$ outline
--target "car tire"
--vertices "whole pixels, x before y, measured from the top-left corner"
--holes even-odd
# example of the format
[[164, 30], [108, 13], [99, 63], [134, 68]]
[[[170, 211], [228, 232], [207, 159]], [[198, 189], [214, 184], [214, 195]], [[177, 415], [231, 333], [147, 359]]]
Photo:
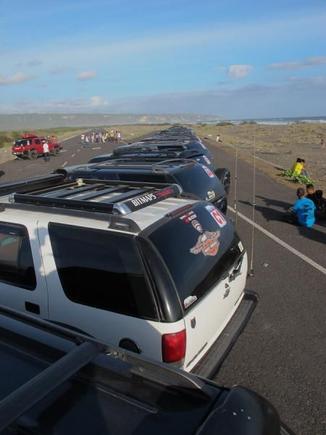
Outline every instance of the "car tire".
[[225, 168], [219, 168], [215, 170], [215, 175], [219, 178], [223, 185], [225, 190], [226, 194], [229, 194], [230, 187], [231, 181], [231, 175], [229, 170]]
[[34, 150], [32, 150], [29, 154], [29, 159], [35, 160], [37, 157], [37, 152]]

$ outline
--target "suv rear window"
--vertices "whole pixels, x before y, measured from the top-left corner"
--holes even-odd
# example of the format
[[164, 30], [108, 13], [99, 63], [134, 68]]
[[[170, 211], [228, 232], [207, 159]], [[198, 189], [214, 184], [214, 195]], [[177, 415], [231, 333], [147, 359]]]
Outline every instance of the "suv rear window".
[[34, 290], [36, 286], [36, 279], [32, 255], [28, 233], [26, 228], [19, 225], [0, 223], [0, 281], [12, 285], [30, 290]]
[[[236, 265], [241, 255], [242, 247], [232, 225], [226, 219], [215, 207], [209, 204], [201, 203], [195, 205], [191, 210], [161, 226], [152, 232], [149, 237], [162, 256], [174, 281], [181, 300], [184, 304], [184, 308], [188, 308], [184, 302], [192, 295], [198, 300], [215, 285], [219, 280], [223, 279], [232, 266]], [[219, 225], [215, 219], [220, 220]]]
[[196, 195], [201, 199], [206, 199], [209, 190], [211, 190], [223, 197], [223, 188], [220, 184], [219, 181], [215, 175], [210, 169], [205, 166], [207, 173], [205, 170], [203, 165], [199, 164], [193, 164], [193, 165], [184, 167], [178, 171], [176, 171], [173, 175], [177, 181], [182, 187], [185, 192], [190, 192]]
[[49, 232], [56, 265], [63, 290], [68, 298], [74, 302], [114, 312], [143, 318], [156, 319], [156, 313], [154, 301], [150, 290], [147, 284], [138, 252], [133, 238], [123, 234], [66, 225], [49, 223]]

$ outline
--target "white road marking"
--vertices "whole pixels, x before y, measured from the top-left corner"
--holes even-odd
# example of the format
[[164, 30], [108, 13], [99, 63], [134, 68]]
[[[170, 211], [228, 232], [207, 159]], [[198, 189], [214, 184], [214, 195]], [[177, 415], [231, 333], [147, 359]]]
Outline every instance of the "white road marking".
[[65, 167], [68, 163], [68, 161], [65, 161], [62, 165], [62, 167]]
[[102, 149], [102, 147], [92, 147], [92, 150]]
[[64, 150], [60, 150], [60, 154], [63, 153], [67, 152], [69, 150], [65, 149], [62, 149]]
[[[252, 221], [251, 219], [239, 212], [236, 214], [242, 219], [253, 226], [275, 242], [295, 255], [325, 275], [326, 275], [326, 268], [317, 263], [313, 260], [285, 242], [258, 224]], [[228, 209], [234, 213], [237, 211], [228, 205]]]
[[77, 155], [75, 153], [71, 155], [71, 157], [75, 157]]

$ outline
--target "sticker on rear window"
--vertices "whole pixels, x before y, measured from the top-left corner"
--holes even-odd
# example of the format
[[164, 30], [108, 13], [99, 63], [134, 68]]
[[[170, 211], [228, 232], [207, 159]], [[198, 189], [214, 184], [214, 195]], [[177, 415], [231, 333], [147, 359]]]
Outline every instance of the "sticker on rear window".
[[206, 200], [210, 200], [214, 199], [216, 195], [215, 194], [214, 190], [209, 190], [208, 192], [207, 190], [207, 195]]
[[180, 219], [185, 223], [189, 223], [193, 220], [197, 218], [197, 215], [192, 211], [190, 211], [184, 214], [185, 215], [180, 216]]
[[181, 216], [180, 218], [183, 222], [187, 224], [191, 223], [194, 229], [195, 229], [199, 232], [202, 233], [203, 231], [202, 225], [200, 223], [197, 218], [197, 214], [192, 211], [189, 212]]
[[203, 159], [205, 160], [207, 164], [211, 164], [211, 162], [207, 156], [205, 155], [203, 155]]
[[204, 170], [206, 173], [210, 178], [214, 178], [215, 176], [215, 175], [209, 168], [204, 165], [201, 165]]
[[221, 228], [223, 228], [227, 223], [226, 219], [225, 218], [221, 212], [212, 205], [207, 205], [206, 208], [207, 210], [215, 221], [219, 226]]
[[190, 253], [197, 255], [202, 253], [205, 256], [214, 256], [218, 253], [220, 244], [219, 239], [220, 233], [219, 231], [213, 232], [205, 231], [204, 233], [199, 236], [196, 244], [190, 249]]

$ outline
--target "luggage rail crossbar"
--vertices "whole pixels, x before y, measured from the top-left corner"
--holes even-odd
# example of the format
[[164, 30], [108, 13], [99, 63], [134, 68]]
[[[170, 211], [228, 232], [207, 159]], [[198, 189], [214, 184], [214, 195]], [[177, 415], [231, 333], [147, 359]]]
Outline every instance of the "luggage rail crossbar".
[[14, 192], [19, 192], [33, 190], [37, 189], [48, 188], [51, 186], [56, 185], [64, 180], [64, 175], [58, 173], [56, 174], [52, 174], [45, 176], [40, 176], [31, 178], [24, 180], [5, 183], [0, 183], [0, 197]]
[[0, 315], [22, 323], [42, 331], [68, 340], [76, 345], [57, 360], [50, 364], [45, 369], [12, 392], [0, 401], [0, 432], [1, 432], [56, 388], [75, 375], [83, 368], [93, 361], [98, 355], [105, 354], [110, 358], [114, 358], [130, 364], [129, 371], [131, 375], [143, 378], [177, 390], [184, 390], [191, 391], [204, 400], [211, 399], [211, 392], [205, 387], [205, 383], [199, 378], [180, 370], [171, 368], [161, 363], [155, 362], [128, 351], [112, 346], [94, 338], [56, 324], [10, 308], [0, 305]]
[[31, 190], [11, 194], [10, 200], [12, 204], [24, 204], [78, 210], [125, 215], [170, 197], [180, 196], [182, 189], [176, 184], [158, 183], [132, 182], [116, 180], [78, 179], [75, 181], [66, 181], [62, 182], [62, 175], [59, 173], [61, 183], [47, 187], [41, 186], [41, 189]]

